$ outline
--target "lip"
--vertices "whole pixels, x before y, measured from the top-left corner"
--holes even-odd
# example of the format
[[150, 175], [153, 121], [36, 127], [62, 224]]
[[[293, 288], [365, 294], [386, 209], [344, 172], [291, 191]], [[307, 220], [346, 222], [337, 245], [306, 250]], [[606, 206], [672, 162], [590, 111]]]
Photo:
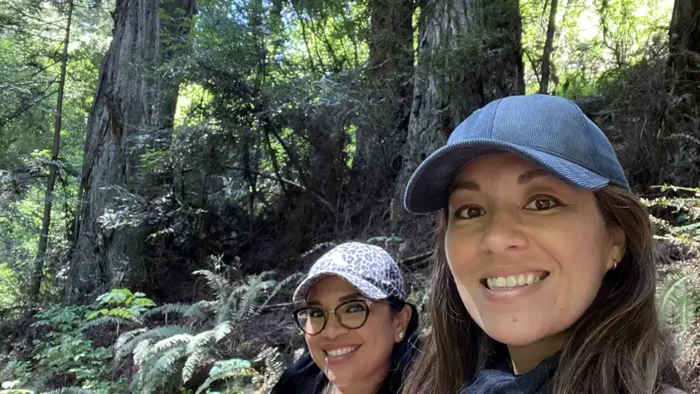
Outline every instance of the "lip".
[[488, 278], [497, 277], [503, 277], [514, 276], [516, 277], [522, 274], [531, 274], [539, 276], [541, 280], [542, 279], [550, 274], [550, 272], [545, 270], [532, 268], [534, 269], [522, 268], [518, 269], [508, 268], [503, 268], [499, 269], [492, 269], [487, 271], [481, 276], [480, 281], [484, 281]]
[[482, 287], [484, 296], [488, 301], [502, 303], [509, 303], [516, 302], [523, 298], [531, 295], [540, 290], [545, 283], [546, 283], [550, 276], [549, 273], [539, 281], [530, 285], [512, 288], [506, 288], [490, 289], [483, 284]]

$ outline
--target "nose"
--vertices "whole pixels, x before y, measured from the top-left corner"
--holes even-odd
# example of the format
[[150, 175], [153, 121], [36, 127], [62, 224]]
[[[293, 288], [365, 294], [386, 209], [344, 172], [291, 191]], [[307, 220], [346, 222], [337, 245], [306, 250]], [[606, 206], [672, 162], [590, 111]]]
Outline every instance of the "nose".
[[487, 219], [487, 223], [482, 236], [481, 245], [481, 250], [485, 253], [498, 254], [521, 249], [527, 245], [527, 239], [520, 224], [513, 214], [503, 211], [499, 211], [491, 214]]
[[328, 316], [328, 320], [324, 329], [321, 333], [324, 337], [328, 339], [332, 339], [336, 338], [341, 335], [345, 334], [350, 330], [345, 327], [341, 325], [335, 313], [330, 313]]

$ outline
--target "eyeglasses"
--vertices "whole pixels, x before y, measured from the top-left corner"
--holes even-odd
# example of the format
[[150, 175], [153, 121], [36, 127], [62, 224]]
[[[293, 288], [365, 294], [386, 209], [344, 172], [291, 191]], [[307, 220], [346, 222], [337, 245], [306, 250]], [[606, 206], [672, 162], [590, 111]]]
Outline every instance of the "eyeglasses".
[[359, 300], [352, 300], [344, 302], [339, 305], [332, 311], [325, 311], [318, 307], [309, 306], [300, 308], [293, 312], [294, 317], [297, 324], [302, 331], [309, 335], [317, 335], [326, 327], [329, 314], [335, 314], [339, 324], [344, 327], [350, 329], [358, 329], [366, 323], [370, 312], [370, 306], [372, 302], [368, 300], [361, 299]]

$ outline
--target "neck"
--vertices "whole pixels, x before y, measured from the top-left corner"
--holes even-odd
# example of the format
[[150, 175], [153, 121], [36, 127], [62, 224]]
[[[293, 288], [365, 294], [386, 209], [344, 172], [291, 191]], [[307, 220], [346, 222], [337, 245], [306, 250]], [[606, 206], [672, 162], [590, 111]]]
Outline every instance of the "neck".
[[567, 333], [561, 333], [524, 346], [508, 346], [509, 353], [513, 366], [513, 370], [515, 374], [523, 374], [527, 373], [533, 369], [544, 360], [556, 353], [564, 347], [568, 338]]
[[388, 371], [384, 371], [380, 376], [379, 374], [357, 382], [353, 382], [350, 384], [342, 386], [330, 385], [331, 389], [327, 391], [330, 394], [373, 394], [377, 393], [384, 380], [387, 375]]

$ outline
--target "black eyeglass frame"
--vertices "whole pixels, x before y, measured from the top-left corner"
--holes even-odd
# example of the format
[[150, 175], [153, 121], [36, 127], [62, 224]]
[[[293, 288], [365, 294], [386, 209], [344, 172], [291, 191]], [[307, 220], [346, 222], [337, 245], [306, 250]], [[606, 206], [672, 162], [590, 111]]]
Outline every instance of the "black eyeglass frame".
[[[339, 324], [345, 328], [352, 330], [361, 328], [367, 321], [372, 310], [372, 304], [381, 302], [383, 301], [375, 301], [362, 298], [358, 298], [342, 302], [331, 311], [326, 311], [319, 307], [315, 306], [307, 306], [301, 307], [293, 311], [293, 315], [296, 325], [307, 335], [314, 336], [319, 334], [326, 328], [329, 318], [329, 314], [334, 314]], [[367, 310], [363, 322], [356, 327], [347, 327], [338, 316], [338, 309], [349, 304], [359, 302], [364, 303]], [[311, 334], [306, 331], [299, 321], [298, 317], [299, 313], [308, 310], [317, 310], [323, 312], [324, 321], [322, 327], [318, 332]]]

